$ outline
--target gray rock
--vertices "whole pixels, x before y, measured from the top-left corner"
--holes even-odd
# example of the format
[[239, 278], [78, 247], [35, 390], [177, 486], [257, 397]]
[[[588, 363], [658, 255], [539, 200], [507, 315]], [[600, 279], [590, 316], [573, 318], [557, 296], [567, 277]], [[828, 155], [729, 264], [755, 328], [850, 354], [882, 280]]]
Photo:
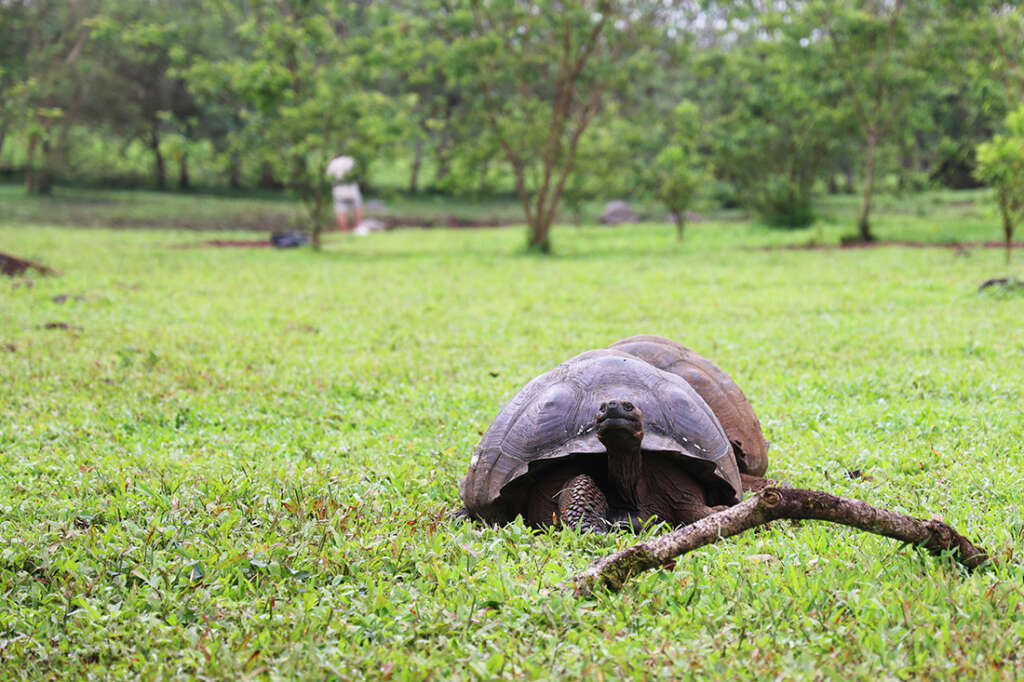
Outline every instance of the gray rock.
[[634, 223], [638, 221], [639, 217], [630, 207], [626, 201], [620, 200], [615, 200], [606, 204], [600, 220], [602, 224], [614, 225], [624, 223]]

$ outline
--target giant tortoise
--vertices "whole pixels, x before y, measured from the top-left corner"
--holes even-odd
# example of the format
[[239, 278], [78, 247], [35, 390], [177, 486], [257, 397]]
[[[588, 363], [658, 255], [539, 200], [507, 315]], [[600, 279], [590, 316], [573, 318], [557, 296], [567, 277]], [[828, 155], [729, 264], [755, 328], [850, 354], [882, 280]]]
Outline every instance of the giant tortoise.
[[592, 350], [572, 358], [529, 382], [500, 412], [477, 447], [459, 490], [468, 516], [499, 524], [521, 516], [532, 526], [558, 524], [602, 533], [618, 523], [635, 529], [653, 519], [678, 525], [692, 522], [739, 501], [743, 489], [733, 449], [712, 409], [682, 376], [661, 370], [636, 356], [616, 350]]

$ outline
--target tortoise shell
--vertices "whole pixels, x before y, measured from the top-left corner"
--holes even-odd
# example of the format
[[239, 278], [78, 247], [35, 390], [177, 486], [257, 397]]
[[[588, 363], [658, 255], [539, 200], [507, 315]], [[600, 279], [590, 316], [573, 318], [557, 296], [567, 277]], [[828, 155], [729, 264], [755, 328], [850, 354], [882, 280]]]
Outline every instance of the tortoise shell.
[[733, 450], [713, 411], [689, 384], [678, 375], [662, 371], [646, 361], [617, 350], [592, 350], [574, 357], [532, 380], [501, 410], [475, 450], [468, 472], [460, 484], [460, 496], [471, 514], [491, 522], [508, 522], [516, 515], [505, 496], [511, 484], [551, 463], [579, 456], [606, 459], [606, 449], [596, 435], [595, 418], [599, 405], [610, 398], [632, 401], [643, 412], [643, 451], [667, 454], [706, 488], [711, 504], [736, 504], [743, 491]]
[[640, 358], [660, 369], [683, 377], [713, 410], [735, 450], [735, 455], [741, 472], [756, 476], [762, 476], [768, 468], [767, 445], [758, 419], [751, 404], [737, 384], [722, 370], [706, 358], [668, 338], [651, 335], [638, 335], [613, 343], [609, 348], [630, 354]]

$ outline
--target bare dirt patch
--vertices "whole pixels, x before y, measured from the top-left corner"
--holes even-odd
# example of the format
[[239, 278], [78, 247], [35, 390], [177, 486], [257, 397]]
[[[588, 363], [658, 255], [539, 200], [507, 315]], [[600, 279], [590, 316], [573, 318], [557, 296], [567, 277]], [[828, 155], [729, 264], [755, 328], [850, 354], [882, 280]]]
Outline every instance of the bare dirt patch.
[[[870, 249], [888, 247], [921, 248], [936, 248], [957, 251], [963, 251], [976, 248], [993, 249], [1005, 249], [1005, 243], [997, 241], [973, 242], [919, 242], [899, 240], [885, 240], [883, 241], [861, 242], [851, 242], [840, 244], [820, 244], [816, 243], [751, 247], [756, 250], [771, 251], [783, 250], [788, 251], [816, 251]], [[1011, 248], [1024, 248], [1024, 242], [1015, 242], [1011, 244]]]

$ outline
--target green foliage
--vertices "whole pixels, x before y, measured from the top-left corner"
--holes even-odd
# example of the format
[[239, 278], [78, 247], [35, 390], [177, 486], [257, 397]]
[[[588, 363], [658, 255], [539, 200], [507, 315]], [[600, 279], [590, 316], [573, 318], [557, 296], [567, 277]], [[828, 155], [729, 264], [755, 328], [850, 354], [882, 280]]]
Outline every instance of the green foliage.
[[994, 187], [1001, 213], [1006, 251], [1006, 262], [1010, 262], [1013, 236], [1016, 226], [1024, 216], [1024, 106], [1008, 115], [1006, 122], [1006, 134], [996, 134], [991, 141], [979, 145], [977, 149], [977, 173], [980, 179]]
[[809, 225], [812, 190], [822, 168], [828, 167], [831, 156], [849, 123], [843, 112], [831, 104], [839, 94], [836, 82], [818, 77], [814, 54], [795, 39], [769, 40], [758, 35], [757, 29], [752, 29], [752, 42], [747, 49], [708, 51], [697, 62], [698, 88], [706, 98], [710, 132], [705, 143], [720, 178], [731, 184], [742, 203], [760, 214], [766, 223], [799, 226]]
[[[548, 234], [563, 198], [578, 217], [587, 205], [617, 197], [644, 202], [659, 194], [687, 197], [696, 183], [702, 198], [744, 205], [770, 223], [801, 224], [809, 221], [820, 190], [861, 193], [861, 239], [872, 237], [871, 216], [879, 191], [914, 192], [935, 181], [950, 186], [973, 186], [974, 149], [1020, 101], [1024, 90], [1024, 13], [1004, 3], [944, 0], [926, 3], [822, 0], [794, 3], [667, 3], [660, 0], [547, 0], [529, 3], [504, 0], [348, 1], [253, 0], [182, 0], [141, 3], [130, 0], [9, 0], [0, 4], [0, 166], [36, 191], [49, 191], [55, 181], [89, 185], [169, 186], [176, 170], [178, 186], [287, 188], [306, 203], [305, 225], [320, 231], [328, 208], [322, 162], [341, 152], [357, 157], [365, 183], [447, 196], [516, 193], [535, 249], [551, 248]], [[696, 149], [674, 149], [672, 110], [682, 100], [694, 102], [704, 123]], [[716, 176], [710, 182], [666, 169], [689, 167], [693, 152]]]
[[[169, 247], [238, 233], [40, 228], [0, 215], [3, 250], [54, 265], [59, 277], [0, 278], [0, 665], [6, 678], [121, 678], [566, 679], [1012, 679], [1024, 673], [1021, 551], [1024, 351], [1019, 332], [1024, 298], [974, 295], [1001, 258], [982, 248], [961, 259], [948, 249], [880, 248], [822, 252], [741, 248], [798, 243], [807, 236], [730, 222], [695, 223], [676, 249], [671, 225], [563, 230], [557, 259], [523, 259], [520, 230], [405, 230], [359, 239], [330, 237], [323, 252]], [[706, 354], [731, 373], [753, 402], [772, 445], [770, 472], [782, 479], [923, 516], [939, 515], [996, 554], [1002, 567], [972, 574], [882, 538], [816, 523], [784, 523], [703, 549], [670, 568], [641, 576], [622, 593], [579, 601], [554, 588], [591, 559], [634, 541], [626, 536], [594, 537], [448, 524], [444, 519], [481, 431], [524, 382], [573, 354], [639, 332], [663, 333]], [[876, 228], [882, 237], [982, 239], [989, 227], [962, 201], [986, 197], [979, 192], [918, 197], [879, 203]], [[144, 194], [153, 210], [172, 215], [232, 201]], [[833, 243], [858, 207], [844, 196], [821, 207], [839, 216], [822, 229]], [[138, 194], [105, 193], [79, 198], [105, 210]], [[3, 206], [27, 204], [15, 187], [3, 186]]]
[[479, 2], [427, 3], [422, 11], [436, 16], [431, 28], [448, 39], [450, 77], [475, 96], [465, 107], [465, 114], [475, 126], [490, 133], [473, 144], [485, 143], [510, 166], [529, 229], [528, 249], [541, 252], [550, 251], [549, 231], [577, 161], [581, 142], [594, 120], [604, 112], [607, 100], [631, 101], [641, 80], [652, 70], [651, 50], [670, 40], [664, 19], [669, 10], [660, 2], [621, 2], [617, 0], [578, 0], [568, 3], [551, 0], [529, 4], [484, 0]]
[[760, 218], [766, 224], [774, 227], [791, 228], [803, 228], [811, 225], [815, 218], [810, 193], [810, 188], [801, 186], [784, 177], [777, 176], [766, 179], [758, 189], [755, 199]]
[[396, 136], [402, 122], [392, 98], [372, 87], [376, 72], [374, 65], [361, 58], [369, 49], [373, 26], [387, 21], [387, 10], [372, 6], [364, 8], [344, 1], [311, 4], [262, 0], [243, 16], [232, 14], [236, 10], [227, 3], [222, 4], [226, 24], [234, 29], [240, 54], [214, 61], [197, 59], [187, 72], [192, 88], [203, 97], [213, 99], [227, 89], [245, 106], [240, 113], [244, 126], [237, 151], [255, 154], [300, 197], [306, 209], [315, 249], [319, 247], [320, 234], [328, 219], [331, 180], [324, 175], [329, 160], [343, 153], [357, 159], [357, 172], [364, 172], [371, 160], [382, 153]]
[[656, 195], [667, 207], [677, 226], [678, 239], [682, 239], [686, 212], [690, 207], [697, 193], [711, 175], [704, 166], [704, 161], [699, 157], [698, 146], [701, 141], [701, 123], [699, 110], [693, 102], [683, 101], [678, 104], [673, 113], [672, 135], [666, 140], [667, 146], [655, 157], [652, 169], [655, 179]]

